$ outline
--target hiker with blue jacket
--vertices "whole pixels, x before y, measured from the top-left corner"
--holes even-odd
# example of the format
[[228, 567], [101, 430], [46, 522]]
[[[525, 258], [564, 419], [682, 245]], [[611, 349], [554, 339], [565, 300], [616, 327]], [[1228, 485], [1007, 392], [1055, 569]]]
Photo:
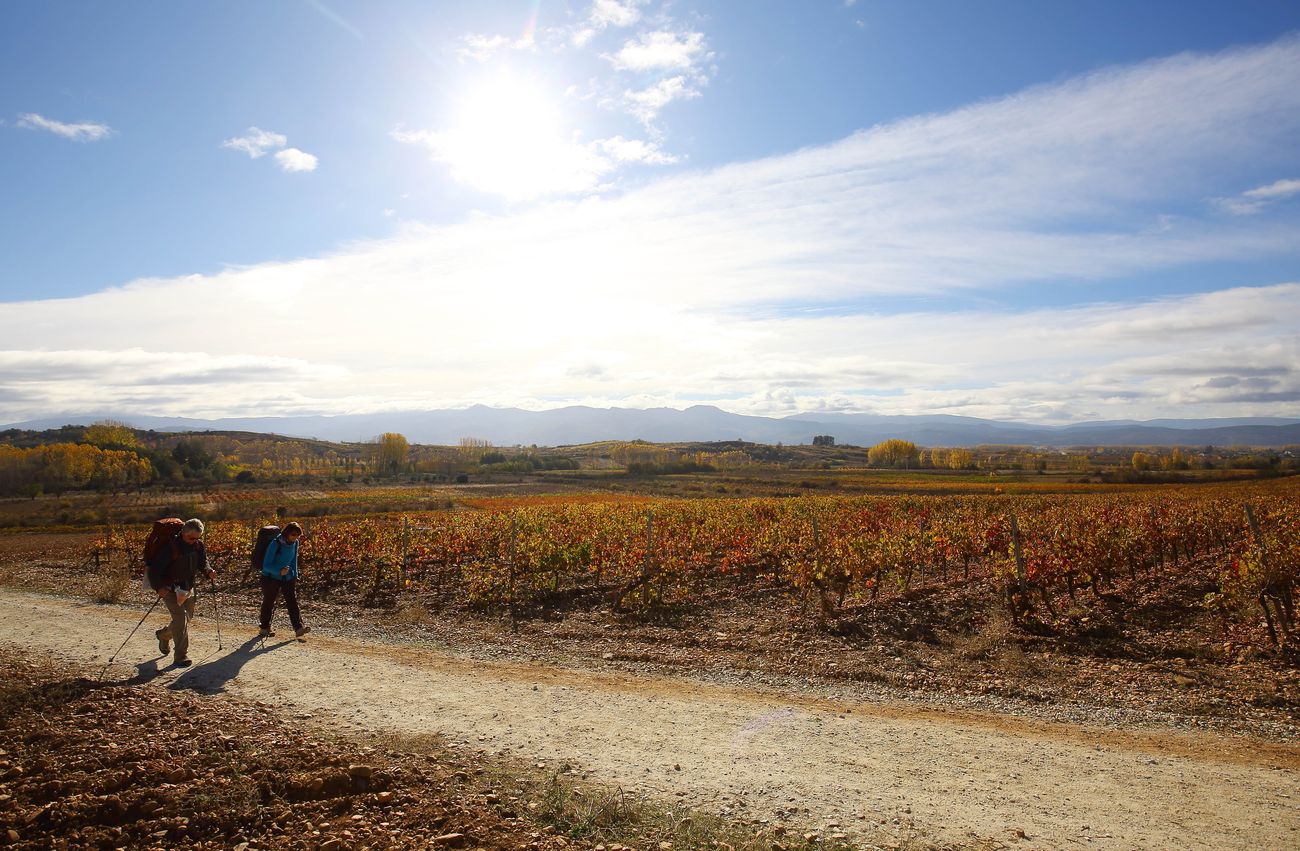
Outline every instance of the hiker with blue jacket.
[[271, 629], [272, 611], [278, 596], [283, 595], [290, 620], [297, 637], [301, 637], [309, 633], [311, 628], [303, 625], [296, 593], [296, 584], [298, 577], [298, 554], [302, 528], [297, 522], [288, 522], [280, 534], [268, 544], [262, 561], [261, 584], [263, 599], [260, 614], [260, 637], [269, 637], [275, 634]]

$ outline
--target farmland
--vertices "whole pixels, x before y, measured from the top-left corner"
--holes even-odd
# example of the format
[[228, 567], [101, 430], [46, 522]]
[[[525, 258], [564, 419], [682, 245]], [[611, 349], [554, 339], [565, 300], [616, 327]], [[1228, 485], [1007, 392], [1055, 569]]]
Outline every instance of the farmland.
[[[410, 482], [363, 486], [225, 486], [112, 495], [78, 494], [7, 501], [0, 507], [10, 526], [0, 534], [0, 586], [130, 604], [122, 628], [148, 599], [136, 581], [146, 521], [163, 513], [207, 518], [206, 544], [219, 574], [217, 597], [226, 627], [243, 642], [259, 599], [246, 564], [253, 532], [261, 524], [296, 519], [305, 525], [300, 595], [316, 634], [477, 660], [474, 665], [535, 665], [620, 674], [636, 690], [644, 677], [664, 677], [688, 690], [701, 679], [716, 687], [922, 707], [1048, 723], [1100, 725], [1121, 738], [1134, 729], [1211, 730], [1229, 741], [1287, 748], [1299, 733], [1300, 680], [1295, 667], [1294, 589], [1300, 526], [1300, 478], [1206, 480], [1134, 486], [1027, 473], [867, 470], [770, 470], [635, 478], [601, 472], [486, 478], [463, 484]], [[312, 712], [328, 713], [339, 687], [323, 687]], [[913, 791], [913, 806], [929, 807], [922, 790]], [[473, 729], [494, 731], [495, 721], [484, 718]], [[202, 596], [200, 625], [213, 614]]]
[[[33, 552], [96, 577], [83, 585], [130, 588], [148, 519], [165, 514], [208, 517], [207, 545], [226, 590], [251, 604], [246, 560], [255, 528], [284, 517], [305, 523], [303, 595], [319, 607], [415, 637], [432, 636], [471, 648], [482, 642], [541, 643], [587, 659], [612, 635], [599, 623], [615, 619], [628, 645], [612, 651], [649, 664], [708, 671], [710, 659], [687, 661], [673, 647], [710, 646], [715, 634], [749, 633], [754, 654], [724, 653], [730, 665], [776, 667], [796, 676], [807, 670], [916, 688], [945, 683], [964, 689], [1072, 700], [1084, 660], [1134, 660], [1166, 687], [1176, 702], [1228, 715], [1247, 703], [1289, 716], [1297, 700], [1288, 662], [1295, 644], [1294, 597], [1300, 535], [1300, 480], [1292, 477], [1142, 486], [1071, 482], [1057, 476], [911, 471], [778, 471], [744, 476], [681, 475], [648, 479], [537, 476], [459, 485], [394, 485], [341, 488], [248, 487], [7, 501], [0, 509], [17, 522], [4, 536], [10, 582], [61, 585], [29, 562]], [[1212, 671], [1205, 689], [1178, 687], [1186, 674], [1170, 672], [1174, 663]], [[1054, 671], [1036, 674], [1042, 663], [1014, 664], [1024, 650], [1049, 653]]]

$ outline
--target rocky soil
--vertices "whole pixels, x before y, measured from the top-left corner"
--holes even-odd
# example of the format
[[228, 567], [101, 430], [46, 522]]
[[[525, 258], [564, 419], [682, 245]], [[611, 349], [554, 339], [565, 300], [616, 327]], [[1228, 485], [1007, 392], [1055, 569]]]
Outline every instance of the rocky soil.
[[571, 843], [519, 818], [515, 810], [525, 806], [518, 793], [483, 791], [482, 768], [450, 751], [414, 753], [367, 746], [304, 731], [266, 706], [227, 700], [206, 700], [190, 692], [152, 689], [144, 682], [121, 681], [99, 682], [86, 676], [70, 676], [67, 666], [31, 662], [10, 651], [0, 661], [0, 842], [16, 848], [175, 848], [310, 849], [460, 847], [558, 849]]
[[201, 849], [339, 851], [393, 849], [517, 849], [525, 851], [721, 848], [774, 851], [803, 848], [813, 843], [740, 828], [720, 820], [663, 811], [638, 800], [560, 775], [562, 769], [485, 758], [437, 737], [347, 736], [330, 732], [305, 713], [286, 713], [263, 702], [157, 687], [149, 676], [101, 680], [97, 670], [4, 645], [0, 650], [0, 846], [18, 849]]

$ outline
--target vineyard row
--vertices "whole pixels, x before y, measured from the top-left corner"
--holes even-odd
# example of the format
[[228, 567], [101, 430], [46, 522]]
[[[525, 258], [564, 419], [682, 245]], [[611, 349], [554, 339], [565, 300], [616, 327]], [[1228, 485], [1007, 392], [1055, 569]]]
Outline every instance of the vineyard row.
[[[1259, 492], [1244, 498], [1206, 497], [1191, 491], [1131, 496], [1005, 497], [891, 497], [657, 501], [634, 505], [591, 503], [528, 505], [492, 510], [430, 512], [403, 517], [328, 518], [312, 521], [302, 550], [302, 569], [318, 583], [367, 585], [373, 590], [427, 590], [452, 595], [484, 608], [515, 609], [544, 604], [560, 592], [585, 590], [607, 593], [615, 606], [642, 607], [690, 600], [717, 589], [764, 585], [803, 595], [827, 615], [862, 602], [907, 594], [921, 584], [940, 582], [991, 583], [1017, 618], [1041, 607], [1054, 615], [1062, 594], [1072, 598], [1082, 591], [1100, 593], [1121, 578], [1159, 577], [1160, 566], [1212, 562], [1217, 582], [1203, 603], [1222, 614], [1224, 625], [1265, 622], [1278, 645], [1295, 640], [1294, 589], [1300, 564], [1300, 496], [1293, 492]], [[250, 527], [236, 522], [213, 522], [205, 539], [217, 566], [241, 572], [251, 547]], [[145, 528], [113, 529], [99, 547], [137, 553]]]

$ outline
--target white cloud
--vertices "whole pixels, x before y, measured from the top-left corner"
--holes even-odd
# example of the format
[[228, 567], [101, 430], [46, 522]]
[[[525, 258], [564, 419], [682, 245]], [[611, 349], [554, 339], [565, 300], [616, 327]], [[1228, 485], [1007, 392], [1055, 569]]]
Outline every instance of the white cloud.
[[313, 365], [301, 359], [278, 356], [217, 355], [187, 350], [155, 351], [137, 349], [78, 349], [27, 351], [0, 351], [0, 398], [38, 399], [52, 411], [85, 411], [117, 408], [145, 413], [158, 410], [193, 411], [196, 416], [220, 415], [233, 388], [243, 386], [250, 392], [281, 400], [286, 410], [291, 409], [292, 392], [285, 397], [285, 387], [343, 378], [345, 373], [337, 367]]
[[[701, 88], [710, 80], [707, 64], [713, 57], [703, 34], [698, 32], [677, 33], [665, 30], [643, 33], [636, 39], [626, 41], [617, 53], [605, 56], [615, 69], [635, 75], [640, 88], [626, 88], [616, 101], [623, 110], [651, 128], [661, 110], [671, 103], [701, 97]], [[656, 74], [663, 76], [645, 85], [644, 77]]]
[[555, 135], [530, 135], [522, 146], [515, 134], [487, 135], [471, 129], [427, 130], [409, 131], [398, 128], [389, 133], [395, 141], [427, 147], [434, 161], [448, 165], [454, 180], [513, 201], [527, 201], [549, 196], [582, 194], [612, 188], [603, 183], [623, 164], [666, 165], [677, 161], [652, 143], [618, 136], [581, 143]]
[[318, 167], [318, 157], [295, 147], [286, 147], [288, 141], [285, 135], [252, 126], [245, 135], [225, 140], [221, 143], [222, 147], [246, 153], [251, 159], [257, 159], [273, 151], [277, 165], [285, 172], [312, 172]]
[[676, 157], [665, 153], [655, 144], [640, 139], [628, 139], [620, 136], [595, 141], [592, 146], [603, 152], [615, 162], [622, 163], [642, 163], [658, 165], [672, 164], [678, 161]]
[[1259, 212], [1273, 203], [1300, 194], [1300, 179], [1281, 179], [1269, 184], [1245, 191], [1234, 197], [1214, 199], [1220, 207], [1230, 213], [1237, 215], [1247, 215]]
[[282, 134], [264, 130], [254, 126], [249, 128], [245, 135], [225, 140], [221, 143], [222, 147], [247, 153], [250, 158], [255, 159], [260, 158], [270, 151], [282, 148], [287, 144], [287, 138]]
[[274, 155], [277, 163], [282, 170], [288, 172], [310, 172], [316, 170], [318, 163], [318, 158], [297, 148], [290, 147], [279, 151]]
[[1272, 200], [1290, 197], [1300, 193], [1300, 179], [1283, 179], [1268, 185], [1256, 188], [1243, 193], [1244, 197], [1256, 199]]
[[67, 123], [45, 117], [36, 113], [24, 113], [19, 115], [16, 123], [18, 127], [45, 131], [75, 141], [96, 141], [104, 139], [113, 134], [113, 129], [104, 123], [85, 121], [81, 122]]
[[[699, 97], [715, 69], [711, 65], [716, 55], [710, 50], [704, 33], [679, 27], [670, 13], [671, 3], [659, 3], [652, 15], [645, 11], [650, 0], [596, 0], [568, 26], [527, 32], [521, 39], [502, 34], [471, 33], [460, 37], [456, 53], [460, 59], [486, 64], [510, 52], [527, 51], [537, 57], [587, 52], [605, 59], [610, 72], [588, 80], [583, 88], [586, 94], [578, 95], [579, 87], [571, 84], [565, 88], [566, 95], [594, 101], [604, 107], [634, 116], [663, 139], [663, 129], [651, 126], [662, 108], [672, 102]], [[598, 52], [594, 45], [604, 33], [644, 27], [648, 28], [626, 39], [612, 52]]]
[[584, 47], [598, 34], [608, 28], [626, 28], [634, 25], [642, 19], [641, 6], [645, 5], [646, 0], [595, 0], [582, 24], [572, 29], [569, 36], [570, 43], [577, 47]]
[[700, 96], [702, 92], [681, 75], [660, 80], [644, 89], [624, 91], [624, 99], [629, 112], [645, 124], [651, 124], [662, 109], [674, 101], [692, 99]]
[[637, 72], [690, 70], [700, 62], [711, 57], [703, 33], [697, 32], [678, 33], [666, 31], [642, 33], [637, 39], [627, 41], [619, 51], [608, 58], [615, 68]]
[[[74, 407], [69, 400], [108, 397], [140, 411], [195, 414], [445, 407], [481, 402], [539, 407], [574, 402], [634, 405], [713, 401], [733, 410], [769, 413], [801, 409], [953, 412], [1034, 419], [1295, 413], [1300, 386], [1300, 283], [1241, 287], [1226, 279], [1216, 292], [1051, 308], [972, 308], [979, 298], [1005, 302], [1006, 293], [1037, 294], [1038, 303], [1091, 301], [1088, 281], [1137, 279], [1155, 269], [1166, 279], [1189, 264], [1296, 256], [1300, 216], [1281, 202], [1253, 217], [1221, 217], [1201, 202], [1300, 168], [1300, 41], [1289, 39], [1263, 47], [1150, 62], [1025, 91], [1006, 98], [872, 128], [828, 146], [672, 177], [632, 191], [437, 227], [406, 226], [391, 239], [356, 245], [327, 256], [176, 279], [144, 281], [82, 298], [0, 304], [0, 337], [12, 352], [91, 350], [109, 353], [86, 372], [0, 368], [0, 420]], [[225, 374], [182, 396], [125, 385], [113, 352], [148, 329], [151, 350], [258, 361], [292, 352], [301, 363], [296, 396], [271, 402]], [[665, 154], [647, 143], [615, 137], [556, 154], [568, 185], [599, 185], [620, 161], [650, 162]], [[270, 339], [247, 316], [293, 301], [296, 319]], [[463, 143], [428, 130], [393, 134], [448, 157]], [[167, 321], [177, 303], [203, 304], [202, 318], [179, 325]], [[347, 335], [320, 335], [342, 315], [348, 317]], [[514, 176], [526, 182], [536, 162]]]
[[588, 18], [591, 25], [598, 28], [611, 27], [625, 28], [632, 26], [640, 21], [642, 16], [640, 8], [646, 0], [594, 0]]
[[461, 37], [461, 45], [456, 52], [461, 61], [467, 59], [478, 62], [486, 62], [499, 53], [507, 51], [524, 51], [534, 49], [536, 45], [533, 37], [528, 36], [515, 39], [500, 35], [491, 36], [480, 34], [469, 34]]

